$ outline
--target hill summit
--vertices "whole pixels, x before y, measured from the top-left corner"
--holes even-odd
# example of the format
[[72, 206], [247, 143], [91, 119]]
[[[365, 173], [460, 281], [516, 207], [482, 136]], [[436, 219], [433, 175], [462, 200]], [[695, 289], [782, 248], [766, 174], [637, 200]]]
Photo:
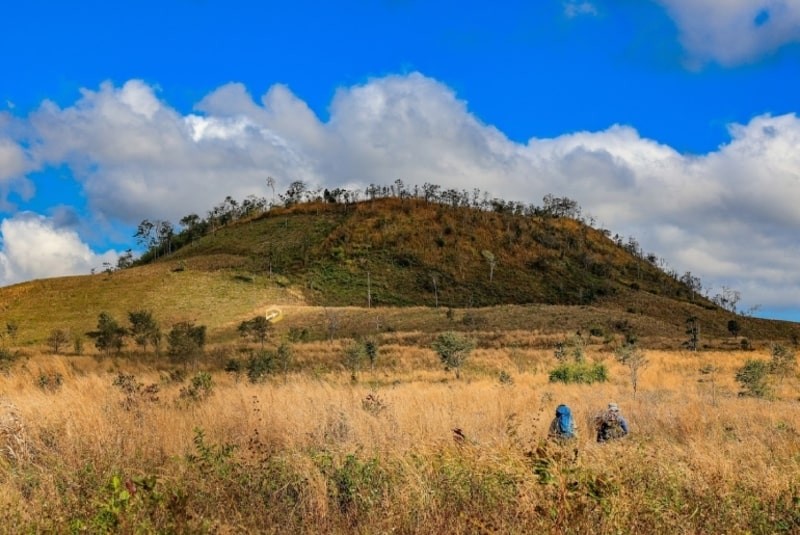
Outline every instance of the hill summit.
[[283, 283], [300, 287], [309, 303], [332, 306], [444, 306], [460, 308], [531, 303], [582, 305], [613, 298], [630, 289], [685, 302], [698, 302], [714, 307], [676, 275], [666, 273], [657, 267], [655, 254], [646, 257], [636, 248], [611, 238], [608, 232], [592, 228], [578, 219], [547, 214], [525, 214], [518, 211], [488, 211], [462, 206], [450, 206], [414, 198], [383, 198], [353, 203], [305, 203], [277, 209], [224, 226], [185, 246], [159, 261], [176, 262], [209, 257], [253, 273], [268, 274]]

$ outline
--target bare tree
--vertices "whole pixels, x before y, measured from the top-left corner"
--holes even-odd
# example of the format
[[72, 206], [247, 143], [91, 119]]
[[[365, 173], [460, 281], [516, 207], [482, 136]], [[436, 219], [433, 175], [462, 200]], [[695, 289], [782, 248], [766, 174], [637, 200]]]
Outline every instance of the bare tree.
[[69, 337], [67, 331], [60, 329], [53, 329], [50, 333], [47, 340], [53, 354], [59, 354], [62, 348], [68, 341]]
[[633, 396], [635, 400], [638, 389], [639, 372], [648, 365], [648, 361], [643, 350], [632, 344], [627, 344], [620, 347], [615, 351], [616, 359], [622, 364], [628, 368], [630, 375], [631, 384], [633, 389]]
[[274, 206], [275, 202], [275, 187], [276, 183], [274, 178], [272, 176], [268, 176], [266, 180], [267, 186], [271, 188], [272, 190], [272, 204], [270, 205]]
[[431, 280], [433, 285], [435, 300], [435, 307], [438, 308], [439, 304], [438, 280], [438, 274], [434, 272], [430, 274]]
[[340, 321], [340, 316], [339, 312], [335, 311], [325, 308], [324, 310], [326, 318], [326, 326], [328, 334], [328, 339], [332, 342], [339, 327]]
[[487, 250], [483, 250], [481, 253], [484, 258], [487, 262], [489, 266], [489, 278], [490, 284], [493, 280], [493, 275], [496, 265], [496, 257], [491, 251]]

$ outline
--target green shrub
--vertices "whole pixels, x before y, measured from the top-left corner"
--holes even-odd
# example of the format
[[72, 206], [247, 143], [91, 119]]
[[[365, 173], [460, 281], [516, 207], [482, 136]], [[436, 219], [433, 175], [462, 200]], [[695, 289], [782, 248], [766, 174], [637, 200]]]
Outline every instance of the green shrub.
[[238, 359], [233, 358], [228, 360], [224, 367], [224, 371], [233, 375], [237, 377], [243, 371], [243, 367], [242, 362]]
[[268, 350], [261, 350], [256, 352], [249, 358], [246, 366], [248, 379], [253, 383], [263, 382], [267, 376], [274, 373], [278, 367], [276, 356], [274, 353]]
[[738, 394], [742, 396], [751, 396], [761, 398], [767, 398], [772, 395], [772, 391], [768, 381], [768, 376], [771, 370], [770, 363], [764, 360], [748, 359], [742, 367], [737, 370], [735, 377], [736, 381], [741, 383], [743, 390]]
[[388, 495], [391, 482], [388, 472], [380, 463], [377, 457], [363, 459], [356, 454], [348, 454], [341, 460], [336, 460], [329, 452], [322, 452], [316, 456], [315, 460], [319, 469], [328, 479], [329, 498], [338, 511], [346, 516], [355, 517], [366, 514], [382, 505], [384, 497]]
[[549, 376], [550, 382], [574, 383], [587, 384], [598, 382], [606, 382], [608, 378], [606, 365], [599, 363], [575, 362], [562, 364], [550, 371]]
[[304, 328], [294, 327], [290, 327], [288, 333], [288, 338], [290, 342], [306, 342], [310, 340], [310, 334], [307, 328], [303, 327]]
[[772, 344], [771, 350], [770, 373], [782, 379], [791, 376], [796, 371], [796, 355], [794, 350], [780, 344]]
[[179, 396], [181, 400], [194, 401], [200, 401], [208, 398], [211, 394], [213, 390], [214, 384], [212, 376], [207, 372], [198, 372], [191, 380], [189, 385], [181, 388]]
[[473, 341], [460, 334], [451, 331], [440, 334], [435, 340], [432, 345], [433, 349], [437, 352], [446, 370], [455, 369], [456, 378], [460, 378], [460, 370], [466, 360], [476, 345]]

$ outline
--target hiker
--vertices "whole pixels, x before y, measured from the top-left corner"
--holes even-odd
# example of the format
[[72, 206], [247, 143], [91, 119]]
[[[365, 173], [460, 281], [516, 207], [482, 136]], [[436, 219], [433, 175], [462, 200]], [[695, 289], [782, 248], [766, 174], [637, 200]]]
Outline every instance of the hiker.
[[621, 413], [618, 404], [611, 402], [608, 406], [607, 410], [602, 413], [596, 418], [597, 440], [600, 443], [624, 437], [629, 433], [629, 428], [627, 422]]
[[568, 406], [564, 404], [560, 404], [556, 409], [555, 416], [550, 425], [547, 438], [561, 442], [569, 441], [576, 438], [576, 433], [574, 421], [570, 410]]

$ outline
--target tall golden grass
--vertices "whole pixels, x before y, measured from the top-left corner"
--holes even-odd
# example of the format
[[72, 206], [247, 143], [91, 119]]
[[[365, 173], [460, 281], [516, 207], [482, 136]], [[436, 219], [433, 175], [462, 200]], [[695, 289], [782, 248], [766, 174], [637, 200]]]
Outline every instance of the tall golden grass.
[[[605, 359], [612, 380], [600, 385], [549, 384], [546, 371], [555, 362], [547, 350], [497, 348], [476, 351], [459, 380], [441, 368], [429, 349], [388, 344], [375, 371], [361, 370], [356, 383], [337, 364], [340, 345], [316, 342], [295, 347], [302, 370], [255, 385], [220, 371], [212, 372], [214, 390], [207, 399], [180, 398], [181, 384], [147, 365], [82, 357], [33, 356], [0, 378], [4, 406], [12, 406], [23, 425], [15, 437], [28, 443], [30, 455], [0, 460], [0, 532], [413, 533], [765, 533], [800, 532], [800, 418], [796, 377], [783, 381], [773, 401], [739, 397], [733, 374], [746, 359], [768, 354], [647, 351], [650, 365], [642, 371], [635, 399], [625, 370], [606, 353], [588, 352], [589, 359]], [[617, 443], [596, 444], [591, 418], [611, 400], [618, 402], [631, 425], [631, 435]], [[565, 448], [543, 440], [557, 404], [568, 403], [577, 419], [579, 439]], [[124, 405], [125, 393], [113, 384], [120, 371], [133, 375], [140, 385], [159, 384], [158, 401], [143, 395]], [[61, 376], [60, 386], [42, 387], [41, 376]], [[498, 371], [506, 371], [513, 381], [498, 381]], [[710, 363], [716, 367], [713, 373], [699, 372]]]

